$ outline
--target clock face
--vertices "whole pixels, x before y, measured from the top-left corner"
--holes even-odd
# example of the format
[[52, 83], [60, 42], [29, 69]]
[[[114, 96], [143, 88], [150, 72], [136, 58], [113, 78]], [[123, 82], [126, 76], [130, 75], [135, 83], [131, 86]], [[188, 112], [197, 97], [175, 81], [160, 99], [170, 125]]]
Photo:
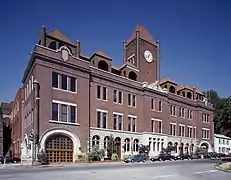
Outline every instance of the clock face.
[[151, 63], [153, 60], [153, 56], [151, 52], [147, 50], [144, 52], [144, 57], [147, 62]]

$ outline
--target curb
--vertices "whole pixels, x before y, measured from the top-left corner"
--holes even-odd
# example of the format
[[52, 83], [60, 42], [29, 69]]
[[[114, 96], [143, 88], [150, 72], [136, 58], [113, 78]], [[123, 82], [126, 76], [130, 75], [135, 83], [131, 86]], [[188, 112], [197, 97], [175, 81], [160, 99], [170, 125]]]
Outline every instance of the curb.
[[229, 173], [231, 173], [231, 170], [227, 170], [219, 167], [220, 166], [214, 165], [214, 168], [217, 170]]

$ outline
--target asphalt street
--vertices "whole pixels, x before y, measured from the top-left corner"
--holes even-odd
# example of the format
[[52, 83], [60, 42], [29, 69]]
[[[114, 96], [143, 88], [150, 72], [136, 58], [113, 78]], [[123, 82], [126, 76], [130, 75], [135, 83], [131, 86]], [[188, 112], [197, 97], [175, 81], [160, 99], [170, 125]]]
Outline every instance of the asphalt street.
[[129, 164], [121, 163], [111, 165], [93, 164], [72, 165], [61, 167], [34, 168], [24, 167], [0, 169], [0, 179], [15, 180], [23, 180], [27, 179], [40, 180], [44, 178], [47, 180], [74, 180], [78, 179], [85, 180], [109, 180], [150, 180], [154, 179], [167, 180], [169, 179], [174, 180], [231, 180], [231, 173], [222, 172], [214, 169], [214, 161], [179, 161], [177, 162], [159, 162], [151, 163], [153, 162]]

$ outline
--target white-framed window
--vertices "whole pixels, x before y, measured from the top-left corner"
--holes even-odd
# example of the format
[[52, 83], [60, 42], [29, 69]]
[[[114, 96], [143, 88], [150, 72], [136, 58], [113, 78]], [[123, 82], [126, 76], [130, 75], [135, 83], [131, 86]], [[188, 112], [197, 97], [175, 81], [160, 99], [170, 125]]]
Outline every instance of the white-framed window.
[[113, 89], [113, 103], [120, 104], [122, 105], [123, 103], [123, 92], [119, 90], [115, 89]]
[[102, 86], [98, 85], [97, 86], [97, 99], [100, 100], [107, 101], [108, 99], [108, 91], [107, 87]]
[[121, 130], [119, 131], [123, 130], [123, 114], [121, 113], [113, 112], [113, 129], [116, 130]]
[[209, 139], [209, 136], [210, 130], [206, 128], [202, 128], [202, 139]]
[[70, 103], [61, 101], [53, 100], [52, 103], [52, 108], [51, 121], [59, 122], [62, 123], [66, 123], [77, 124], [77, 105], [73, 103]]
[[151, 118], [151, 130], [154, 134], [155, 133], [161, 134], [162, 132], [162, 120], [159, 119]]
[[176, 123], [170, 123], [170, 135], [174, 136], [178, 135], [176, 133], [176, 125], [177, 127]]
[[128, 131], [135, 132], [136, 132], [136, 128], [137, 116], [129, 115], [128, 116]]
[[70, 76], [63, 74], [57, 73], [59, 72], [52, 71], [52, 76], [51, 74], [52, 82], [52, 88], [54, 89], [58, 89], [64, 91], [75, 93], [77, 93], [77, 78], [75, 77]]
[[202, 114], [202, 122], [209, 123], [209, 114], [203, 113]]
[[128, 106], [130, 107], [134, 107], [135, 109], [136, 105], [136, 95], [128, 93]]
[[185, 125], [179, 124], [179, 136], [181, 137], [185, 137]]
[[192, 138], [193, 136], [193, 127], [191, 126], [187, 126], [187, 137]]
[[96, 112], [97, 128], [100, 128], [107, 129], [108, 119], [108, 111], [99, 109], [97, 109]]
[[172, 116], [176, 116], [176, 106], [174, 105], [170, 105], [170, 115]]

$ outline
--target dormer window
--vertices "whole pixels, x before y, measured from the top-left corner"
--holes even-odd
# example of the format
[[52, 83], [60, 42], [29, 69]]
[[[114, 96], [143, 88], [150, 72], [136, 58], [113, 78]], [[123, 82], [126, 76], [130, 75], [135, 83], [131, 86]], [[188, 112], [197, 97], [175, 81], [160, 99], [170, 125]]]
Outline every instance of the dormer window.
[[109, 67], [108, 69], [108, 64], [104, 61], [102, 60], [98, 62], [98, 68], [105, 71], [108, 71]]
[[175, 94], [175, 87], [174, 86], [170, 86], [169, 91], [170, 92]]

